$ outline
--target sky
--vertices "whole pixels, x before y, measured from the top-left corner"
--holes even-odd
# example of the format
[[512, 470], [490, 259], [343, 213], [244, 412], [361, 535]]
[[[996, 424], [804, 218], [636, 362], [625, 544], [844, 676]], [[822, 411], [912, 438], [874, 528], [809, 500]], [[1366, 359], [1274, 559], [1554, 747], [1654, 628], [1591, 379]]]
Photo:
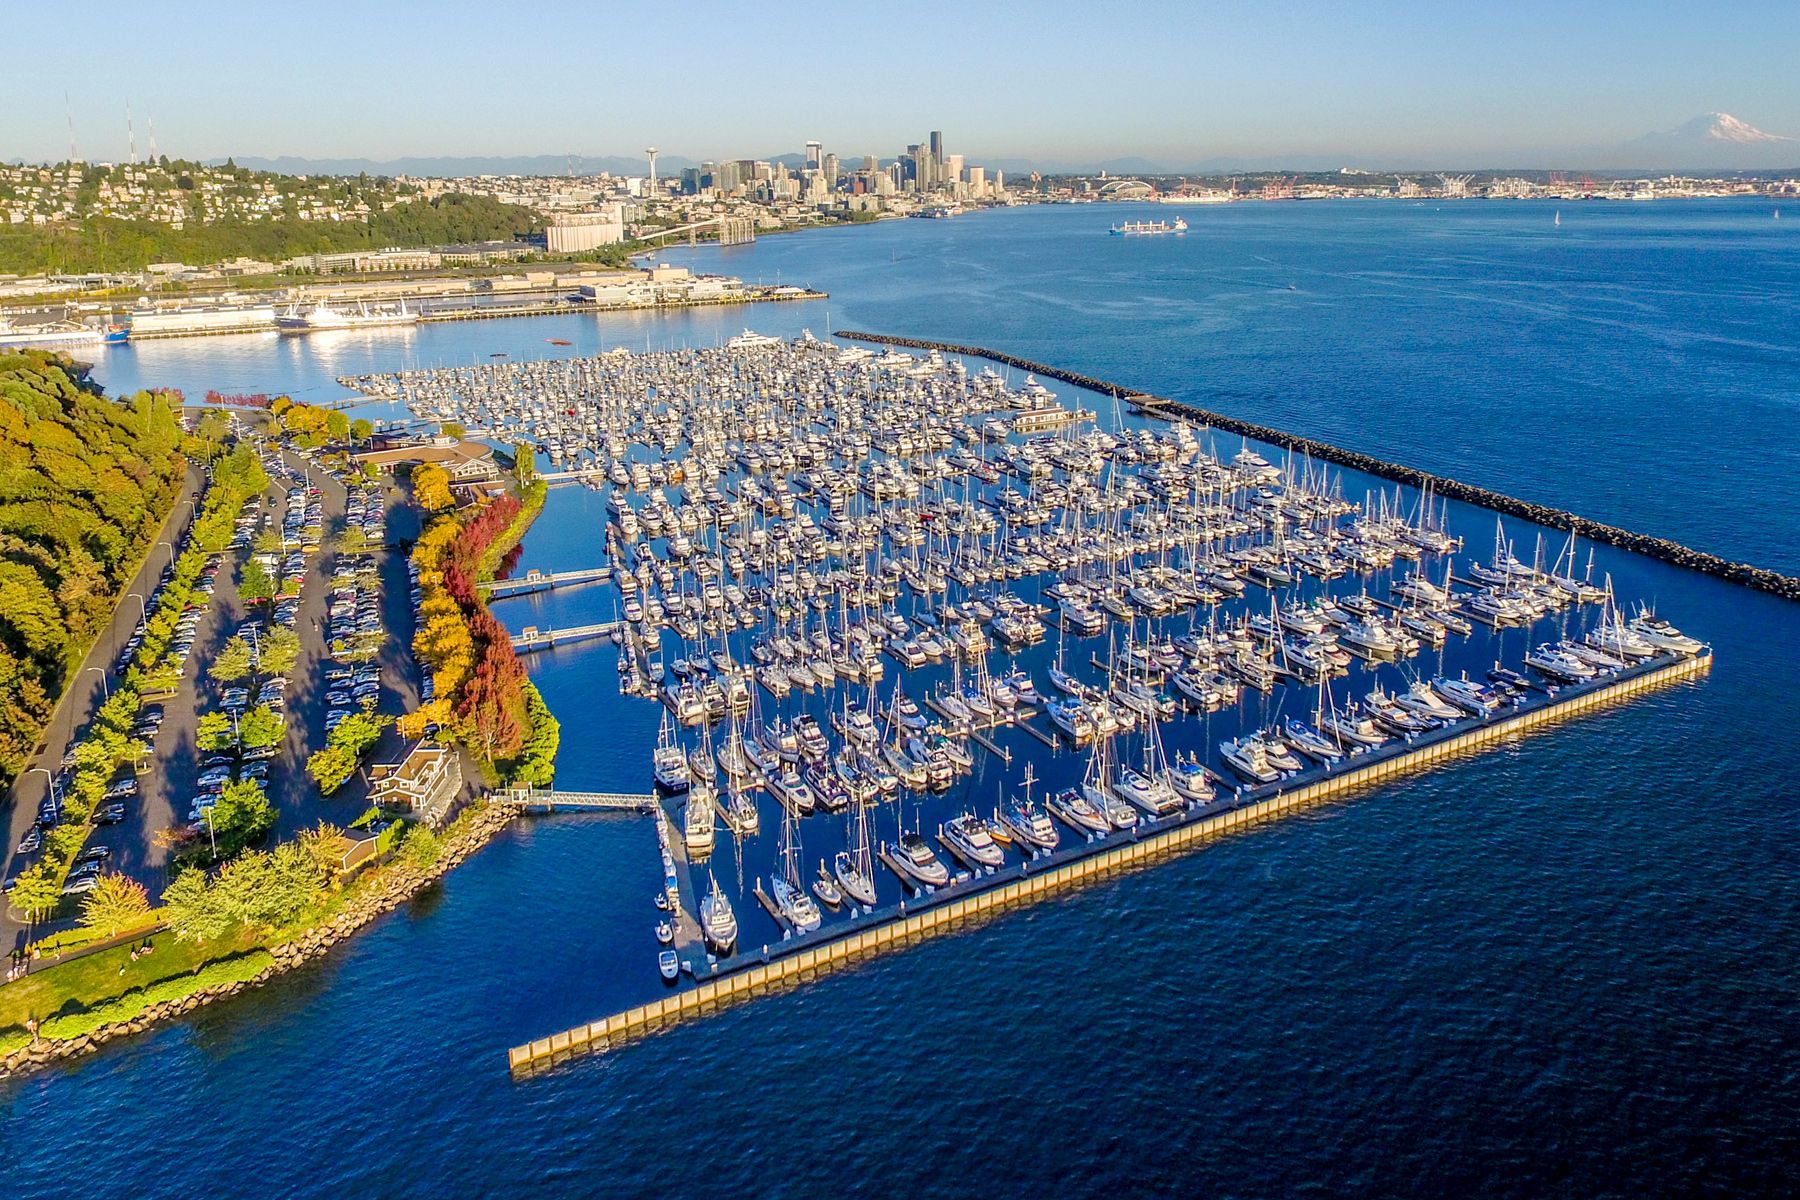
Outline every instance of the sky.
[[286, 4], [91, 2], [74, 9], [55, 4], [16, 4], [7, 17], [8, 69], [0, 78], [0, 160], [48, 161], [68, 156], [64, 92], [84, 159], [124, 161], [126, 105], [135, 113], [140, 155], [153, 119], [159, 153], [184, 157], [372, 157], [553, 154], [638, 155], [648, 145], [688, 158], [769, 157], [818, 139], [842, 156], [894, 155], [935, 128], [972, 163], [987, 158], [1076, 161], [1138, 156], [1162, 162], [1297, 153], [1372, 159], [1439, 155], [1452, 165], [1525, 160], [1546, 151], [1613, 145], [1715, 110], [1731, 113], [1770, 133], [1800, 136], [1800, 3], [1499, 0], [1484, 2], [1085, 2], [727, 3], [699, 0], [668, 6], [551, 0], [520, 6], [457, 0]]

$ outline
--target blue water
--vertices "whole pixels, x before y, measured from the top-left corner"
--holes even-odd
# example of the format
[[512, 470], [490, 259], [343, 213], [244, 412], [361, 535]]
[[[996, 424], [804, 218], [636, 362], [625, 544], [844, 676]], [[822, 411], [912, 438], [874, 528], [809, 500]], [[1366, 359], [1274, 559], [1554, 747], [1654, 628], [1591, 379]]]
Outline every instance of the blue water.
[[[0, 1090], [0, 1136], [14, 1193], [31, 1196], [244, 1194], [265, 1180], [286, 1195], [647, 1195], [697, 1186], [717, 1194], [1175, 1194], [1661, 1195], [1782, 1193], [1800, 1168], [1800, 871], [1795, 867], [1794, 606], [1602, 547], [1596, 567], [1717, 647], [1711, 676], [1273, 825], [518, 1084], [504, 1073], [504, 1048], [643, 999], [656, 871], [651, 830], [633, 817], [554, 817], [519, 825], [425, 896], [322, 962], [185, 1022]], [[337, 396], [336, 374], [518, 356], [608, 348], [708, 344], [748, 323], [771, 334], [853, 327], [988, 345], [1178, 397], [1787, 571], [1795, 571], [1796, 241], [1756, 203], [1565, 206], [1560, 228], [1541, 205], [1246, 205], [1191, 214], [1185, 239], [1107, 239], [1117, 208], [1024, 210], [796, 236], [692, 256], [744, 276], [826, 287], [831, 301], [689, 314], [453, 324], [329, 343], [233, 337], [110, 351], [98, 369], [108, 383]], [[614, 695], [613, 652], [602, 646], [540, 656], [532, 670], [564, 723], [563, 787], [638, 788], [654, 709]], [[597, 494], [556, 491], [520, 566], [578, 564], [591, 550]], [[550, 616], [605, 604], [593, 588], [539, 602]], [[1478, 547], [1492, 522], [1460, 508], [1452, 517]]]

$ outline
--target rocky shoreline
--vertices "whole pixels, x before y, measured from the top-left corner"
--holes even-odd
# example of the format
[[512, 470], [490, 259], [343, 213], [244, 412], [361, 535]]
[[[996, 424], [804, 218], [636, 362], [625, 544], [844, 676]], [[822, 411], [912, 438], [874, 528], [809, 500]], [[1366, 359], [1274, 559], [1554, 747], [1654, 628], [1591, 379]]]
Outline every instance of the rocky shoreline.
[[0, 1079], [23, 1075], [54, 1062], [91, 1053], [105, 1043], [142, 1032], [162, 1022], [175, 1019], [202, 1006], [262, 985], [273, 977], [320, 956], [370, 922], [392, 910], [458, 866], [525, 810], [521, 801], [490, 800], [446, 834], [438, 859], [425, 869], [401, 860], [388, 864], [378, 885], [344, 906], [327, 921], [306, 930], [287, 943], [268, 948], [275, 962], [249, 981], [207, 986], [181, 998], [150, 1004], [132, 1019], [104, 1025], [85, 1035], [67, 1040], [43, 1039], [0, 1058]]

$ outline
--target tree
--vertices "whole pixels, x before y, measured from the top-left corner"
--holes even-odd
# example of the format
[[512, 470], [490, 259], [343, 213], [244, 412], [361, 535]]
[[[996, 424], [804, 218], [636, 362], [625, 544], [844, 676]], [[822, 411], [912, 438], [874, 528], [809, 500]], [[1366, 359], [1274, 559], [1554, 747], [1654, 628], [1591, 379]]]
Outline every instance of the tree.
[[221, 889], [209, 886], [205, 873], [197, 869], [189, 869], [179, 873], [162, 894], [164, 922], [176, 932], [177, 939], [192, 938], [199, 943], [226, 935], [236, 922], [236, 916], [231, 910]]
[[451, 507], [455, 502], [449, 487], [449, 476], [442, 468], [428, 464], [416, 468], [412, 474], [412, 484], [416, 502], [429, 512], [437, 512]]
[[252, 673], [252, 649], [247, 640], [240, 636], [234, 636], [220, 649], [208, 671], [210, 678], [220, 682], [231, 682], [243, 679]]
[[245, 713], [239, 722], [238, 731], [239, 740], [247, 748], [260, 748], [274, 745], [279, 742], [285, 731], [284, 719], [267, 705], [258, 705]]
[[61, 898], [57, 867], [47, 859], [20, 873], [10, 896], [11, 904], [35, 920], [56, 910]]
[[314, 902], [325, 882], [325, 875], [300, 846], [290, 842], [278, 846], [271, 852], [251, 852], [222, 870], [215, 886], [223, 895], [226, 908], [237, 920], [254, 927], [281, 927], [297, 919]]
[[87, 894], [82, 905], [82, 924], [95, 932], [105, 931], [106, 936], [115, 936], [121, 927], [132, 927], [150, 910], [147, 892], [143, 885], [121, 874], [111, 873], [100, 876], [95, 888]]
[[342, 829], [321, 819], [316, 829], [300, 831], [295, 842], [319, 870], [327, 875], [336, 871], [339, 860], [339, 850], [338, 839], [342, 837]]
[[522, 442], [514, 445], [515, 475], [520, 488], [528, 486], [536, 476], [534, 451], [530, 444]]
[[441, 422], [440, 431], [443, 436], [462, 441], [466, 436], [466, 431], [463, 425], [452, 422]]
[[337, 411], [331, 411], [326, 419], [326, 431], [332, 439], [338, 441], [344, 440], [350, 436], [351, 426], [350, 420], [344, 413]]
[[357, 759], [380, 739], [382, 727], [391, 722], [391, 717], [352, 713], [341, 721], [328, 735], [328, 745], [341, 749]]
[[278, 553], [284, 548], [281, 534], [271, 526], [262, 529], [256, 534], [252, 544], [254, 550], [259, 553]]
[[355, 442], [365, 442], [372, 436], [374, 428], [371, 422], [365, 418], [358, 418], [350, 424], [350, 435]]
[[285, 628], [276, 628], [260, 641], [259, 668], [265, 675], [284, 676], [294, 668], [301, 646], [299, 635], [295, 631]]
[[358, 758], [337, 746], [328, 746], [309, 756], [307, 766], [322, 795], [331, 795], [357, 772]]
[[227, 781], [212, 809], [211, 822], [215, 837], [233, 838], [241, 843], [255, 840], [274, 826], [275, 812], [263, 791], [254, 781]]
[[266, 570], [260, 562], [252, 560], [245, 564], [240, 575], [239, 594], [246, 603], [253, 604], [271, 600], [275, 594], [273, 583]]
[[437, 861], [441, 853], [441, 840], [435, 832], [422, 825], [414, 825], [408, 828], [400, 850], [410, 862], [421, 869], [428, 868]]
[[211, 711], [201, 715], [198, 721], [196, 731], [196, 740], [200, 749], [210, 752], [222, 751], [231, 745], [234, 736], [230, 718], [226, 713], [219, 711]]

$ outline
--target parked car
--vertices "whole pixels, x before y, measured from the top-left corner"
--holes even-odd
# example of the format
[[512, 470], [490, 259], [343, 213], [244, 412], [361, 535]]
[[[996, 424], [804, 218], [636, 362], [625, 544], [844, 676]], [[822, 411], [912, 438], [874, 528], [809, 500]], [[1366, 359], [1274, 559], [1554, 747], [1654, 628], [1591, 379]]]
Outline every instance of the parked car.
[[100, 806], [94, 813], [92, 819], [96, 825], [110, 825], [122, 822], [127, 814], [126, 806], [120, 802]]
[[97, 873], [93, 875], [72, 876], [67, 880], [61, 890], [61, 895], [70, 896], [82, 894], [92, 891], [98, 886], [99, 877]]
[[96, 845], [84, 849], [73, 861], [76, 866], [83, 866], [90, 863], [102, 863], [110, 859], [113, 853], [111, 848], [104, 845]]
[[16, 853], [20, 855], [27, 855], [35, 852], [40, 848], [42, 841], [40, 826], [33, 825], [25, 832], [17, 846]]

